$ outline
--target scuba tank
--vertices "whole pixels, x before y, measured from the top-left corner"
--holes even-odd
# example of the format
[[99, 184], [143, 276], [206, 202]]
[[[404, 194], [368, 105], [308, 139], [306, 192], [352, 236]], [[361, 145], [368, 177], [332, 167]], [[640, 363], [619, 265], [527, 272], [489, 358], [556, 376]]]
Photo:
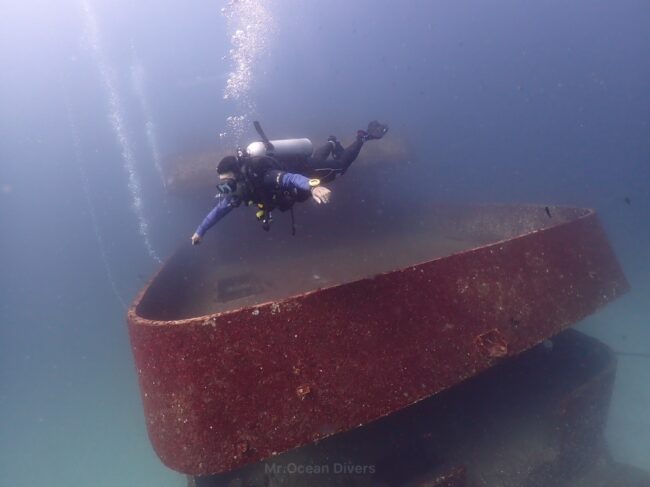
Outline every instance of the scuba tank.
[[[280, 158], [284, 160], [306, 158], [311, 156], [313, 152], [313, 144], [308, 138], [275, 140], [271, 141], [265, 134], [258, 121], [253, 121], [254, 126], [262, 141], [254, 142], [248, 145], [245, 151], [238, 148], [238, 158], [268, 156], [272, 158]], [[264, 231], [269, 231], [272, 220], [272, 210], [277, 207], [282, 211], [291, 210], [292, 236], [296, 233], [293, 207], [294, 199], [288, 202], [285, 200], [280, 202], [276, 201], [271, 197], [268, 201], [264, 201], [258, 204], [259, 209], [256, 213], [257, 219], [262, 222]]]
[[313, 144], [308, 138], [275, 140], [272, 141], [267, 138], [258, 121], [254, 121], [254, 126], [262, 141], [250, 143], [246, 149], [247, 154], [251, 157], [256, 157], [269, 155], [280, 158], [309, 157], [313, 152]]
[[249, 144], [246, 149], [249, 156], [254, 157], [269, 155], [280, 158], [299, 157], [303, 156], [308, 157], [312, 155], [313, 151], [313, 143], [307, 138], [301, 138], [299, 139], [293, 139], [275, 140], [269, 141], [273, 148], [269, 150], [264, 142], [259, 141]]

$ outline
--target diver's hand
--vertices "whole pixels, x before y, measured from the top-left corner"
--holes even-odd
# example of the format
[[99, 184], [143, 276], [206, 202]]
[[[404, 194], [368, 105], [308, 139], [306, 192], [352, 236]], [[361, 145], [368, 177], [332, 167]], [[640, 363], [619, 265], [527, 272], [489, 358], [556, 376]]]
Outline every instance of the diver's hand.
[[194, 233], [191, 238], [192, 245], [198, 245], [201, 241], [201, 236], [196, 233]]
[[324, 203], [328, 203], [330, 198], [331, 192], [330, 190], [326, 188], [321, 186], [313, 187], [311, 191], [314, 200], [319, 204]]

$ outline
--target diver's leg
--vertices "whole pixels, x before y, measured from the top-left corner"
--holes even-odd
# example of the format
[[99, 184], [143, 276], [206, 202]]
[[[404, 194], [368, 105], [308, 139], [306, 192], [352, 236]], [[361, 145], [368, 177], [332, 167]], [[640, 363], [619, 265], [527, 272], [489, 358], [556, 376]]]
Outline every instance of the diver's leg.
[[333, 148], [332, 142], [328, 139], [327, 143], [320, 147], [315, 150], [312, 156], [313, 159], [322, 160], [327, 159], [332, 152]]
[[328, 143], [332, 143], [332, 151], [334, 156], [334, 160], [330, 160], [315, 157], [318, 151], [314, 153], [314, 157], [307, 159], [307, 166], [310, 172], [310, 177], [315, 177], [320, 179], [325, 182], [333, 180], [338, 175], [344, 174], [352, 163], [356, 160], [365, 141], [368, 140], [381, 139], [388, 129], [387, 126], [376, 121], [372, 121], [368, 126], [368, 131], [358, 129], [355, 141], [344, 149], [335, 137], [331, 136], [328, 140]]
[[345, 150], [338, 139], [331, 135], [331, 139], [334, 145], [333, 149], [332, 150], [332, 155], [334, 159], [340, 159]]
[[351, 164], [355, 161], [359, 154], [364, 142], [364, 139], [358, 135], [354, 142], [344, 149], [340, 155], [337, 159], [336, 162], [341, 174], [345, 173]]
[[346, 148], [341, 151], [339, 157], [335, 159], [317, 159], [314, 157], [307, 159], [308, 177], [318, 178], [323, 182], [328, 182], [333, 180], [338, 175], [343, 174], [357, 157], [364, 142], [363, 138], [358, 137], [355, 141]]
[[319, 159], [324, 160], [328, 158], [331, 153], [335, 159], [339, 159], [342, 153], [343, 153], [344, 149], [338, 140], [335, 135], [330, 135], [327, 140], [326, 144], [320, 147], [315, 150], [312, 156], [315, 159]]
[[338, 146], [333, 149], [334, 158], [338, 163], [342, 174], [345, 172], [358, 156], [364, 141], [380, 139], [384, 136], [388, 129], [388, 126], [377, 121], [373, 121], [368, 124], [368, 130], [357, 130], [356, 140], [344, 150], [338, 141], [334, 141]]

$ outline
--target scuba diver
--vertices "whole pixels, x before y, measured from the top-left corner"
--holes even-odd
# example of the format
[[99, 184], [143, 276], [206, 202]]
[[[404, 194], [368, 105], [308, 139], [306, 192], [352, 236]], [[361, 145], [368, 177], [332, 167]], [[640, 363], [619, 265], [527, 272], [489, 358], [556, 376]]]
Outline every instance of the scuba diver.
[[206, 232], [233, 209], [243, 204], [247, 206], [255, 205], [257, 209], [256, 216], [266, 231], [270, 229], [273, 210], [291, 211], [292, 223], [292, 234], [296, 235], [292, 206], [297, 202], [304, 202], [311, 197], [319, 204], [328, 203], [332, 192], [322, 185], [345, 173], [357, 157], [365, 141], [381, 139], [388, 130], [388, 126], [377, 121], [371, 121], [367, 130], [358, 130], [354, 142], [344, 149], [335, 136], [328, 137], [327, 143], [314, 151], [310, 139], [268, 140], [258, 122], [254, 122], [255, 128], [263, 141], [250, 144], [245, 150], [237, 149], [237, 156], [226, 156], [218, 164], [219, 181], [217, 185], [219, 201], [197, 228], [191, 239], [193, 245], [199, 244]]

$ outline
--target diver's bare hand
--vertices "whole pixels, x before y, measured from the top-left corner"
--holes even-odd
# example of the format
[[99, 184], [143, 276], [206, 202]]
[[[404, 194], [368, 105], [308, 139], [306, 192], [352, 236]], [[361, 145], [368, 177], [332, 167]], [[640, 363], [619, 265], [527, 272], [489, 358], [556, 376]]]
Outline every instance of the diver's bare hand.
[[196, 233], [194, 233], [191, 238], [192, 245], [196, 245], [200, 244], [201, 240], [201, 236]]
[[319, 204], [324, 203], [328, 203], [330, 198], [331, 192], [330, 190], [326, 188], [321, 186], [316, 186], [311, 191], [313, 199]]

